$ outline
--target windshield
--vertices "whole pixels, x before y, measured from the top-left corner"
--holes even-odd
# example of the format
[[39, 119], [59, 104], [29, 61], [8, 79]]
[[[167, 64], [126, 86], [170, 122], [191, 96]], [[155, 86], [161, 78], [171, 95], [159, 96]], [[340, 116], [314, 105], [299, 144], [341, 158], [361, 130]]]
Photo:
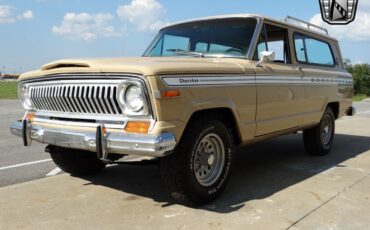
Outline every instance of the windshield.
[[218, 19], [192, 22], [188, 23], [171, 26], [161, 30], [149, 48], [145, 53], [144, 56], [158, 57], [167, 56], [200, 56], [204, 57], [211, 56], [216, 56], [220, 55], [232, 57], [245, 57], [248, 51], [255, 29], [256, 23], [256, 19], [252, 18], [231, 18], [229, 19]]

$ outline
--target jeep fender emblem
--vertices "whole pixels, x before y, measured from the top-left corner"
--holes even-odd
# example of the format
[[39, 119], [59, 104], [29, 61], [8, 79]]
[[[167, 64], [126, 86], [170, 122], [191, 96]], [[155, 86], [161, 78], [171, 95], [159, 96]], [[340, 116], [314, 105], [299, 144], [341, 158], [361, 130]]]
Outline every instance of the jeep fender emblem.
[[330, 24], [337, 25], [344, 25], [354, 21], [356, 14], [358, 2], [358, 0], [319, 0], [321, 11], [322, 19], [326, 22]]

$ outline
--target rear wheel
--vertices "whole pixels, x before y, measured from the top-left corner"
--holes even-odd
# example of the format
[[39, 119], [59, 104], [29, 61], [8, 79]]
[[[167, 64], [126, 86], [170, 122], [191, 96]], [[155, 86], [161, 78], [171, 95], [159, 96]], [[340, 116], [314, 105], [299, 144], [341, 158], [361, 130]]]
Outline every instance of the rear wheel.
[[318, 125], [310, 129], [304, 130], [303, 135], [304, 145], [307, 152], [313, 155], [318, 155], [320, 156], [328, 154], [332, 148], [335, 130], [335, 117], [332, 109], [329, 106], [324, 113], [323, 117]]
[[87, 151], [73, 149], [69, 149], [50, 145], [47, 148], [47, 150], [50, 154], [54, 162], [59, 168], [68, 173], [75, 176], [83, 175], [87, 175], [96, 173], [100, 171], [105, 167], [105, 163], [99, 159], [95, 153]]
[[202, 117], [191, 124], [184, 134], [181, 141], [173, 154], [161, 159], [161, 176], [164, 185], [174, 199], [181, 203], [198, 206], [209, 202], [216, 198], [223, 190], [229, 177], [232, 163], [234, 148], [232, 133], [224, 121], [216, 115], [211, 115], [206, 117]]

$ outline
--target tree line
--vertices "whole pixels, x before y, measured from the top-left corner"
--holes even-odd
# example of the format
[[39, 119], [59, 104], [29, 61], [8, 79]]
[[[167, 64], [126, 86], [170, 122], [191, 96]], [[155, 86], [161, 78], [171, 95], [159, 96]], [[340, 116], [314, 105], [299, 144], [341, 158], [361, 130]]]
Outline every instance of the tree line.
[[350, 60], [346, 59], [344, 62], [345, 69], [350, 73], [353, 75], [354, 87], [355, 94], [363, 94], [369, 96], [370, 96], [370, 65], [368, 64], [352, 64]]

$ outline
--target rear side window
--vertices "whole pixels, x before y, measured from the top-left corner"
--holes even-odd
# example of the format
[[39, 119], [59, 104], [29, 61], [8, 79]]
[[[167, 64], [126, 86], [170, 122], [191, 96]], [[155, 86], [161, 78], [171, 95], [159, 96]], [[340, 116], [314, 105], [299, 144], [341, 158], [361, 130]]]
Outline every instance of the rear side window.
[[334, 60], [331, 48], [329, 44], [325, 42], [312, 38], [299, 34], [294, 34], [295, 53], [297, 61], [301, 63], [317, 65], [334, 66]]

